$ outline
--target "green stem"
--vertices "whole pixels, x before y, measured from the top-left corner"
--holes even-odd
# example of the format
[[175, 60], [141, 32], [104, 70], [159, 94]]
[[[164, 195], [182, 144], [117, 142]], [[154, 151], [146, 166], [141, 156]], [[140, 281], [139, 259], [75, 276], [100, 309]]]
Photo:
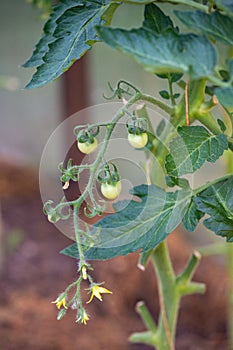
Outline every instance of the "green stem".
[[222, 114], [223, 120], [226, 126], [226, 134], [232, 137], [233, 135], [233, 114], [228, 111], [227, 108], [226, 108], [219, 104], [220, 112], [221, 110]]
[[[203, 5], [191, 0], [168, 0], [170, 1], [165, 1], [167, 2], [177, 4], [182, 4], [193, 7], [194, 8], [198, 9], [207, 13], [209, 9], [208, 6]], [[131, 0], [121, 0], [121, 2], [126, 3], [131, 3], [131, 4], [135, 1]], [[143, 1], [143, 4], [150, 3], [152, 2], [148, 0], [148, 2]], [[136, 1], [134, 2], [138, 4], [138, 1]], [[161, 2], [163, 2], [162, 0]]]
[[146, 94], [142, 94], [140, 98], [140, 100], [145, 101], [157, 106], [164, 111], [170, 116], [172, 115], [174, 111], [173, 108], [170, 107], [166, 105], [166, 104], [159, 100], [151, 96]]
[[75, 300], [78, 300], [81, 305], [80, 290], [81, 283], [83, 278], [81, 274], [80, 274], [79, 278], [74, 282], [69, 285], [66, 289], [64, 293], [67, 295], [70, 290], [74, 287], [76, 287], [76, 290], [74, 295], [70, 301], [68, 302], [67, 307], [68, 307], [73, 304], [74, 301], [75, 303]]
[[120, 89], [121, 89], [120, 85], [123, 84], [124, 84], [134, 90], [135, 93], [140, 93], [140, 90], [132, 84], [124, 80], [120, 80], [117, 85], [117, 88]]
[[145, 325], [149, 331], [154, 332], [156, 331], [157, 327], [151, 315], [144, 302], [143, 301], [139, 301], [136, 306], [136, 310], [141, 317]]
[[223, 134], [220, 128], [220, 127], [211, 113], [200, 114], [201, 112], [197, 114], [195, 114], [195, 118], [198, 120], [205, 126], [215, 135]]
[[151, 253], [152, 262], [158, 279], [158, 284], [160, 304], [160, 312], [158, 326], [156, 326], [146, 306], [141, 302], [137, 304], [137, 310], [147, 328], [147, 332], [135, 333], [130, 337], [130, 341], [151, 345], [155, 350], [175, 350], [174, 342], [179, 306], [182, 296], [197, 293], [202, 293], [206, 290], [203, 284], [190, 281], [193, 275], [201, 256], [200, 256], [199, 252], [195, 251], [184, 270], [182, 274], [177, 277], [175, 275], [170, 258], [167, 246], [165, 241], [162, 241]]
[[184, 90], [186, 90], [188, 83], [188, 100], [186, 100], [186, 93], [184, 93], [182, 98], [178, 104], [174, 107], [174, 119], [173, 123], [175, 122], [176, 125], [185, 125], [186, 121], [187, 108], [188, 106], [188, 113], [191, 124], [195, 119], [195, 114], [198, 114], [200, 107], [204, 101], [204, 95], [206, 84], [206, 79], [200, 79], [193, 81], [183, 82], [184, 86]]
[[196, 293], [204, 293], [205, 291], [205, 285], [201, 283], [191, 282], [190, 281], [201, 258], [201, 254], [197, 251], [194, 251], [187, 265], [183, 271], [178, 277], [177, 275], [176, 281], [179, 292], [181, 296], [188, 295]]
[[233, 350], [233, 248], [232, 244], [228, 243], [226, 245], [226, 252], [227, 266], [229, 277], [229, 282], [228, 310], [228, 326], [229, 344], [229, 350]]
[[194, 1], [190, 0], [170, 0], [167, 2], [177, 4], [181, 4], [186, 5], [205, 12], [208, 13], [209, 9], [208, 6], [200, 4]]
[[231, 86], [231, 82], [230, 81], [226, 82], [222, 80], [215, 76], [211, 76], [213, 75], [209, 76], [208, 75], [208, 80], [212, 83], [220, 87], [229, 87]]
[[84, 257], [83, 248], [81, 242], [80, 235], [78, 219], [79, 217], [79, 205], [77, 204], [76, 203], [73, 207], [73, 222], [74, 226], [75, 236], [76, 241], [79, 254], [80, 267], [81, 265], [82, 267], [85, 263], [85, 259]]
[[[231, 150], [229, 148], [226, 152], [225, 150], [223, 157], [224, 161], [227, 165], [226, 172], [229, 173], [233, 173], [233, 155]], [[233, 140], [230, 138], [228, 138], [229, 143], [230, 142], [233, 142]]]
[[[225, 254], [226, 260], [229, 279], [228, 301], [228, 328], [229, 346], [229, 350], [233, 350], [233, 247], [232, 243], [226, 243], [225, 246]], [[228, 172], [232, 171], [232, 152], [229, 153], [229, 150], [225, 158], [225, 166], [226, 172]]]
[[193, 275], [195, 269], [201, 258], [201, 256], [199, 252], [198, 251], [194, 251], [194, 252], [192, 255], [192, 256], [187, 265], [183, 271], [177, 278], [176, 280], [178, 284], [182, 284], [185, 282], [186, 282], [190, 281]]
[[193, 190], [193, 194], [194, 196], [200, 193], [209, 187], [214, 185], [220, 181], [226, 180], [231, 177], [233, 176], [233, 174], [232, 173], [228, 173], [230, 174], [227, 174], [211, 181], [209, 181], [203, 185], [199, 187], [198, 188]]
[[152, 255], [152, 260], [158, 279], [159, 289], [160, 293], [160, 304], [161, 310], [159, 318], [158, 328], [158, 332], [159, 342], [158, 350], [174, 350], [174, 339], [177, 320], [179, 304], [179, 295], [177, 292], [175, 275], [172, 266], [168, 250], [165, 241], [164, 241], [157, 246]]
[[183, 287], [180, 288], [180, 292], [182, 295], [183, 296], [192, 295], [190, 294], [195, 294], [200, 293], [198, 294], [203, 294], [206, 290], [205, 284], [201, 283], [192, 282], [188, 283]]
[[[141, 343], [146, 344], [154, 347], [154, 345], [152, 345], [157, 343], [157, 339], [155, 334], [149, 331], [147, 331], [143, 332], [134, 333], [129, 337], [129, 341], [135, 343]], [[156, 350], [156, 347], [155, 348]]]
[[176, 104], [176, 102], [174, 98], [173, 89], [173, 84], [171, 78], [168, 78], [168, 80], [169, 92], [172, 105], [175, 106]]

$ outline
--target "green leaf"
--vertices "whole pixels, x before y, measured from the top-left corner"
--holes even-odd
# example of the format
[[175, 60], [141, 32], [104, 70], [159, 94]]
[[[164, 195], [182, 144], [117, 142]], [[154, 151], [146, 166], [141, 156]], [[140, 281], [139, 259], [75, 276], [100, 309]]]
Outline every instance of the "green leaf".
[[231, 82], [232, 84], [233, 80], [233, 59], [228, 59], [226, 63], [227, 63], [227, 70], [224, 70], [220, 69], [219, 71], [219, 75], [220, 74], [224, 81], [226, 81], [230, 83]]
[[217, 119], [217, 122], [220, 127], [221, 131], [224, 133], [226, 130], [226, 126], [224, 122], [220, 119]]
[[233, 5], [232, 0], [215, 0], [215, 4], [219, 7], [218, 8], [223, 10], [230, 15], [233, 16]]
[[48, 50], [48, 44], [54, 40], [53, 36], [49, 34], [45, 35], [44, 34], [36, 45], [31, 57], [21, 66], [25, 68], [35, 67], [43, 63], [43, 57]]
[[233, 145], [230, 141], [228, 145], [229, 147], [229, 148], [233, 153]]
[[162, 90], [160, 91], [159, 92], [160, 96], [163, 98], [168, 100], [169, 98], [170, 100], [170, 96], [167, 90]]
[[[67, 0], [65, 1], [63, 0], [60, 4], [54, 7], [49, 19], [45, 24], [43, 29], [44, 33], [44, 34], [36, 45], [32, 55], [22, 66], [26, 68], [31, 67], [35, 67], [41, 65], [43, 62], [44, 64], [43, 57], [45, 54], [49, 49], [49, 43], [50, 43], [55, 40], [53, 34], [56, 28], [56, 22], [61, 15], [67, 10], [75, 6], [77, 6], [77, 0]], [[82, 6], [84, 2], [80, 2], [80, 6]]]
[[221, 88], [219, 87], [214, 90], [214, 94], [215, 93], [217, 97], [219, 102], [224, 106], [228, 108], [232, 108], [233, 106], [233, 87]]
[[199, 221], [204, 215], [204, 213], [198, 210], [196, 204], [192, 199], [184, 216], [182, 220], [182, 223], [186, 230], [190, 232], [193, 232], [196, 228], [197, 225]]
[[230, 78], [229, 72], [225, 70], [219, 70], [219, 74], [220, 74], [224, 81], [228, 81]]
[[172, 21], [169, 16], [167, 16], [161, 11], [159, 7], [154, 4], [150, 4], [145, 6], [145, 8], [143, 26], [147, 29], [151, 30], [156, 33], [159, 34], [166, 32], [168, 30], [177, 31], [174, 27]]
[[173, 96], [174, 100], [175, 99], [179, 98], [181, 94], [179, 93], [175, 93]]
[[224, 180], [217, 183], [209, 187], [205, 190], [200, 193], [195, 199], [196, 204], [198, 209], [209, 216], [203, 223], [207, 228], [213, 231], [218, 235], [222, 236], [226, 238], [228, 242], [233, 242], [233, 175], [228, 180]]
[[[94, 225], [93, 234], [97, 231], [101, 229], [98, 245], [87, 250], [85, 253], [85, 259], [98, 259], [100, 260], [109, 259], [119, 255], [125, 255], [140, 249], [144, 252], [153, 248], [166, 238], [180, 223], [191, 198], [191, 192], [182, 190], [174, 192], [166, 192], [162, 189], [153, 185], [149, 186], [143, 185], [133, 188], [132, 194], [139, 198], [128, 201], [120, 201], [114, 205], [116, 211], [117, 212], [104, 218]], [[66, 248], [62, 253], [70, 256], [78, 256], [75, 246]]]
[[[88, 260], [106, 260], [119, 256], [118, 251], [118, 247], [114, 247], [116, 248], [92, 248], [88, 249], [85, 253], [85, 259]], [[60, 251], [60, 253], [73, 258], [78, 259], [79, 255], [76, 242]], [[126, 253], [124, 254], [123, 249], [121, 255], [125, 255], [128, 254], [126, 248]]]
[[201, 32], [201, 33], [209, 36], [214, 39], [218, 40], [227, 45], [233, 46], [233, 30], [232, 32], [233, 24], [233, 19], [225, 15], [224, 15], [217, 11], [212, 12], [211, 14], [207, 14], [200, 11], [190, 11], [186, 12], [180, 11], [175, 11], [176, 16], [180, 19], [180, 21], [193, 30]]
[[221, 134], [219, 135], [214, 135], [210, 134], [208, 130], [202, 126], [184, 126], [178, 128], [178, 136], [172, 140], [169, 146], [170, 152], [167, 156], [165, 165], [168, 175], [175, 176], [181, 176], [185, 174], [192, 173], [201, 167], [206, 161], [211, 162], [215, 162], [223, 153], [228, 147], [228, 143], [226, 135]]
[[143, 26], [138, 29], [127, 30], [115, 28], [98, 27], [98, 32], [103, 41], [113, 48], [129, 54], [139, 63], [143, 65], [146, 70], [161, 76], [168, 75], [174, 72], [174, 81], [180, 77], [180, 73], [189, 73], [191, 78], [195, 79], [207, 76], [211, 74], [216, 63], [216, 52], [213, 46], [208, 39], [203, 36], [199, 36], [192, 34], [178, 34], [178, 29], [174, 27], [171, 19], [167, 16], [154, 4], [150, 4], [145, 7]]
[[171, 73], [167, 73], [169, 74], [156, 74], [159, 78], [163, 79], [167, 79], [172, 83], [176, 82], [181, 79], [181, 78], [183, 74]]
[[171, 176], [166, 176], [165, 178], [167, 186], [172, 187], [178, 186], [182, 188], [186, 188], [186, 189], [190, 188], [189, 183], [187, 179], [179, 178]]
[[192, 34], [178, 34], [170, 31], [160, 34], [155, 33], [145, 28], [126, 30], [114, 28], [98, 27], [98, 32], [102, 40], [111, 47], [131, 55], [138, 63], [142, 64], [147, 71], [159, 74], [184, 72], [182, 73], [189, 73], [191, 78], [194, 79], [205, 77], [211, 74], [216, 62], [216, 53], [214, 47], [205, 37]]
[[[112, 15], [118, 4], [114, 3], [110, 3], [110, 0], [89, 0], [84, 2], [76, 1], [76, 6], [70, 7], [56, 19], [56, 29], [52, 24], [52, 34], [49, 32], [50, 39], [52, 35], [55, 40], [49, 42], [44, 50], [47, 51], [43, 57], [43, 63], [38, 68], [32, 79], [26, 87], [27, 88], [33, 88], [41, 86], [57, 78], [88, 50], [89, 50], [94, 43], [99, 40], [95, 27], [96, 25], [105, 24], [110, 21], [110, 17], [106, 18], [106, 12], [109, 16]], [[70, 1], [64, 0], [64, 4], [70, 4]]]

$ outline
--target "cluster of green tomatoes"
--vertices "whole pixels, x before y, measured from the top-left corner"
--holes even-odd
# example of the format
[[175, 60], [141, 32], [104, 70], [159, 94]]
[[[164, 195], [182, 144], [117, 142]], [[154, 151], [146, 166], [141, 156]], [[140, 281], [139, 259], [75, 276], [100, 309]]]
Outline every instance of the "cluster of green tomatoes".
[[[106, 163], [100, 174], [98, 176], [98, 180], [101, 184], [101, 192], [103, 196], [107, 199], [112, 200], [116, 199], [119, 195], [122, 189], [122, 185], [120, 179], [116, 166], [112, 163]], [[128, 132], [128, 141], [130, 145], [136, 149], [142, 149], [147, 145], [148, 141], [148, 134], [145, 130], [145, 120], [140, 118], [133, 118], [126, 124]], [[80, 151], [85, 154], [89, 154], [95, 151], [98, 146], [98, 141], [96, 137], [99, 133], [99, 129], [97, 126], [96, 130], [91, 129], [87, 129], [81, 130], [77, 136], [77, 146]]]

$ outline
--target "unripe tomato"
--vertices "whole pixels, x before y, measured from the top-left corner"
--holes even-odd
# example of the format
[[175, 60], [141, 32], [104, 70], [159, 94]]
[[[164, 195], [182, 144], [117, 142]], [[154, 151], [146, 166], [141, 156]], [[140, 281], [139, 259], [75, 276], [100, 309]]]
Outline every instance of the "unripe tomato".
[[81, 152], [85, 154], [89, 154], [93, 152], [94, 152], [98, 145], [98, 142], [96, 138], [94, 136], [94, 141], [93, 143], [87, 142], [82, 142], [78, 141], [77, 144], [78, 148]]
[[101, 185], [101, 192], [106, 199], [112, 200], [116, 199], [119, 195], [121, 191], [122, 187], [121, 181], [119, 181], [113, 184], [103, 183]]
[[128, 133], [128, 140], [131, 146], [137, 149], [139, 149], [145, 147], [148, 141], [148, 134], [145, 132], [144, 132], [140, 134], [139, 135], [130, 133]]

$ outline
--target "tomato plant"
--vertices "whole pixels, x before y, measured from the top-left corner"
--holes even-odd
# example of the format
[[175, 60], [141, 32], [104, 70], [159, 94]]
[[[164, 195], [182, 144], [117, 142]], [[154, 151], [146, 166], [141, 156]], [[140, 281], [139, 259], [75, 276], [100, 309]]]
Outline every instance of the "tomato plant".
[[[112, 293], [92, 280], [90, 260], [105, 260], [137, 251], [140, 251], [140, 265], [145, 267], [148, 260], [152, 260], [159, 282], [161, 312], [157, 325], [143, 302], [136, 307], [148, 331], [132, 334], [130, 341], [144, 343], [160, 350], [174, 350], [175, 335], [180, 299], [185, 295], [204, 292], [205, 286], [191, 280], [201, 256], [195, 251], [181, 274], [176, 276], [172, 266], [166, 244], [166, 238], [179, 224], [189, 231], [195, 231], [200, 220], [205, 227], [228, 242], [221, 250], [231, 261], [233, 236], [233, 185], [232, 162], [233, 140], [233, 61], [232, 53], [233, 39], [233, 4], [226, 0], [167, 0], [161, 2], [148, 0], [86, 0], [63, 0], [55, 6], [44, 28], [44, 34], [36, 46], [31, 58], [25, 63], [24, 67], [38, 67], [26, 89], [42, 86], [57, 78], [96, 43], [102, 41], [113, 49], [130, 56], [156, 80], [167, 82], [167, 90], [161, 90], [158, 96], [145, 93], [131, 83], [120, 80], [112, 91], [112, 99], [117, 98], [123, 103], [118, 111], [108, 123], [101, 122], [90, 126], [77, 126], [74, 131], [77, 137], [81, 131], [83, 144], [77, 143], [83, 153], [89, 153], [90, 147], [96, 145], [95, 130], [101, 129], [102, 144], [93, 163], [80, 166], [72, 165], [72, 160], [60, 166], [62, 181], [78, 181], [83, 168], [90, 172], [89, 180], [81, 196], [71, 201], [62, 201], [56, 204], [51, 201], [46, 202], [44, 210], [51, 222], [72, 217], [76, 242], [61, 252], [66, 255], [79, 260], [79, 277], [54, 301], [59, 309], [58, 320], [65, 315], [67, 308], [76, 309], [76, 322], [86, 324], [90, 317], [83, 305], [80, 289], [83, 280], [88, 280], [92, 298], [102, 299], [102, 293]], [[129, 128], [128, 140], [136, 149], [145, 147], [147, 183], [131, 188], [131, 199], [114, 203], [115, 212], [102, 218], [91, 227], [81, 228], [78, 223], [85, 199], [90, 198], [90, 203], [84, 211], [85, 216], [101, 216], [106, 207], [102, 200], [95, 199], [93, 192], [95, 181], [100, 181], [102, 193], [106, 198], [115, 199], [120, 193], [120, 169], [112, 162], [107, 164], [105, 157], [114, 130], [121, 121]], [[128, 29], [112, 27], [111, 22], [117, 8], [125, 3], [144, 8], [144, 18], [137, 28]], [[221, 158], [225, 160], [226, 174], [193, 189], [186, 175], [195, 173], [207, 162], [214, 163]], [[154, 131], [147, 110], [148, 105], [155, 106], [167, 114], [167, 119], [160, 122]], [[156, 178], [152, 164], [156, 160], [163, 170], [165, 179]], [[233, 350], [233, 320], [229, 319], [230, 345]], [[173, 13], [168, 15], [166, 4]], [[70, 296], [70, 289], [74, 289], [74, 296]], [[68, 207], [68, 214], [62, 211]]]

